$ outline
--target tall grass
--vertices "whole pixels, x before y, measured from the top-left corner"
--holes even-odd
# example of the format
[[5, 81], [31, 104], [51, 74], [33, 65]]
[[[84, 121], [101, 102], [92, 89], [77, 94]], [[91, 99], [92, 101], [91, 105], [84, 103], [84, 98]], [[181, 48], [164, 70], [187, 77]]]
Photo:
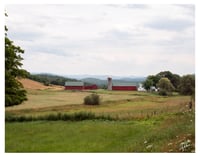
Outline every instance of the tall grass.
[[95, 115], [94, 113], [90, 112], [79, 112], [77, 113], [69, 114], [65, 113], [49, 114], [37, 116], [27, 116], [21, 115], [23, 116], [18, 116], [7, 114], [5, 117], [5, 121], [8, 122], [17, 122], [34, 121], [56, 121], [60, 120], [65, 121], [74, 121], [91, 120], [97, 119], [108, 120], [114, 120], [114, 118], [113, 118], [108, 115]]

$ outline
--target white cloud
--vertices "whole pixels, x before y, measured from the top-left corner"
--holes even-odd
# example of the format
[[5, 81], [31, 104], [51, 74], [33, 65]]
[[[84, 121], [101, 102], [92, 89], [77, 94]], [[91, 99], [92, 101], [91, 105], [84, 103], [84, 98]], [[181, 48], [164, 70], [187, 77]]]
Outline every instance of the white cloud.
[[6, 8], [9, 16], [6, 20], [6, 24], [9, 29], [9, 37], [17, 44], [21, 46], [25, 50], [24, 59], [24, 67], [31, 72], [47, 72], [59, 74], [99, 74], [122, 75], [147, 75], [165, 70], [172, 70], [172, 72], [180, 74], [194, 73], [194, 5], [99, 5], [34, 5], [17, 5], [7, 5]]

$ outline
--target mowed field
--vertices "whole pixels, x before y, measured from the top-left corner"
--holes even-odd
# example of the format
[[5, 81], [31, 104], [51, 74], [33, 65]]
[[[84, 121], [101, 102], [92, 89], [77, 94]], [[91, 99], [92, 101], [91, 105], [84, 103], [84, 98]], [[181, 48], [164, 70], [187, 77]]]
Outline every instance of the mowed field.
[[[169, 97], [162, 97], [152, 93], [129, 91], [109, 91], [105, 90], [83, 91], [65, 91], [62, 87], [50, 88], [26, 88], [28, 93], [28, 100], [20, 105], [6, 108], [6, 115], [19, 116], [43, 116], [51, 114], [66, 113], [72, 115], [78, 113], [92, 113], [98, 116], [108, 116], [113, 119], [92, 119], [80, 121], [47, 121], [13, 122], [6, 122], [5, 129], [5, 140], [6, 152], [182, 152], [188, 152], [195, 151], [195, 111], [193, 105], [193, 110], [189, 111], [187, 105], [190, 100], [190, 96], [184, 96], [176, 95]], [[101, 105], [97, 106], [90, 106], [82, 104], [84, 97], [92, 93], [97, 93], [101, 98]], [[189, 148], [182, 150], [180, 144], [189, 140], [190, 144]]]

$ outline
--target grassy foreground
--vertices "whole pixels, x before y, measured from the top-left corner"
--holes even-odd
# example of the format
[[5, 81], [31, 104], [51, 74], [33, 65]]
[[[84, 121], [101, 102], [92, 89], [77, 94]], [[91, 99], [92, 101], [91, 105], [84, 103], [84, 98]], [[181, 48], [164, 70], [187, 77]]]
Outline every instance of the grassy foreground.
[[[176, 95], [168, 97], [164, 97], [151, 93], [127, 91], [109, 91], [105, 90], [87, 91], [81, 91], [46, 90], [34, 90], [30, 89], [28, 92], [28, 101], [20, 105], [6, 108], [5, 137], [5, 151], [8, 152], [195, 152], [195, 110], [189, 111], [187, 105], [190, 100], [190, 96], [184, 96]], [[101, 98], [101, 105], [95, 106], [83, 105], [83, 98], [95, 91]]]
[[189, 140], [192, 141], [190, 148], [183, 150], [191, 152], [191, 151], [195, 150], [194, 145], [195, 134], [194, 121], [195, 120], [193, 112], [184, 112], [186, 113], [168, 114], [150, 118], [145, 120], [125, 121], [116, 121], [94, 120], [90, 120], [75, 122], [55, 121], [57, 122], [49, 121], [23, 122], [6, 123], [6, 144], [5, 142], [6, 152], [180, 152], [180, 144], [185, 141]]

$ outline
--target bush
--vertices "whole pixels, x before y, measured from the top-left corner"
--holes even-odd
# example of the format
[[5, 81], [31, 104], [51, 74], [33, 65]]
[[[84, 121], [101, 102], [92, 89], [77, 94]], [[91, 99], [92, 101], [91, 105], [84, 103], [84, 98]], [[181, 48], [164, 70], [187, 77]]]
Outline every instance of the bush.
[[159, 95], [165, 96], [169, 95], [168, 94], [166, 90], [159, 90]]
[[85, 97], [84, 100], [84, 104], [87, 105], [100, 105], [100, 96], [96, 94], [92, 94], [90, 95]]

